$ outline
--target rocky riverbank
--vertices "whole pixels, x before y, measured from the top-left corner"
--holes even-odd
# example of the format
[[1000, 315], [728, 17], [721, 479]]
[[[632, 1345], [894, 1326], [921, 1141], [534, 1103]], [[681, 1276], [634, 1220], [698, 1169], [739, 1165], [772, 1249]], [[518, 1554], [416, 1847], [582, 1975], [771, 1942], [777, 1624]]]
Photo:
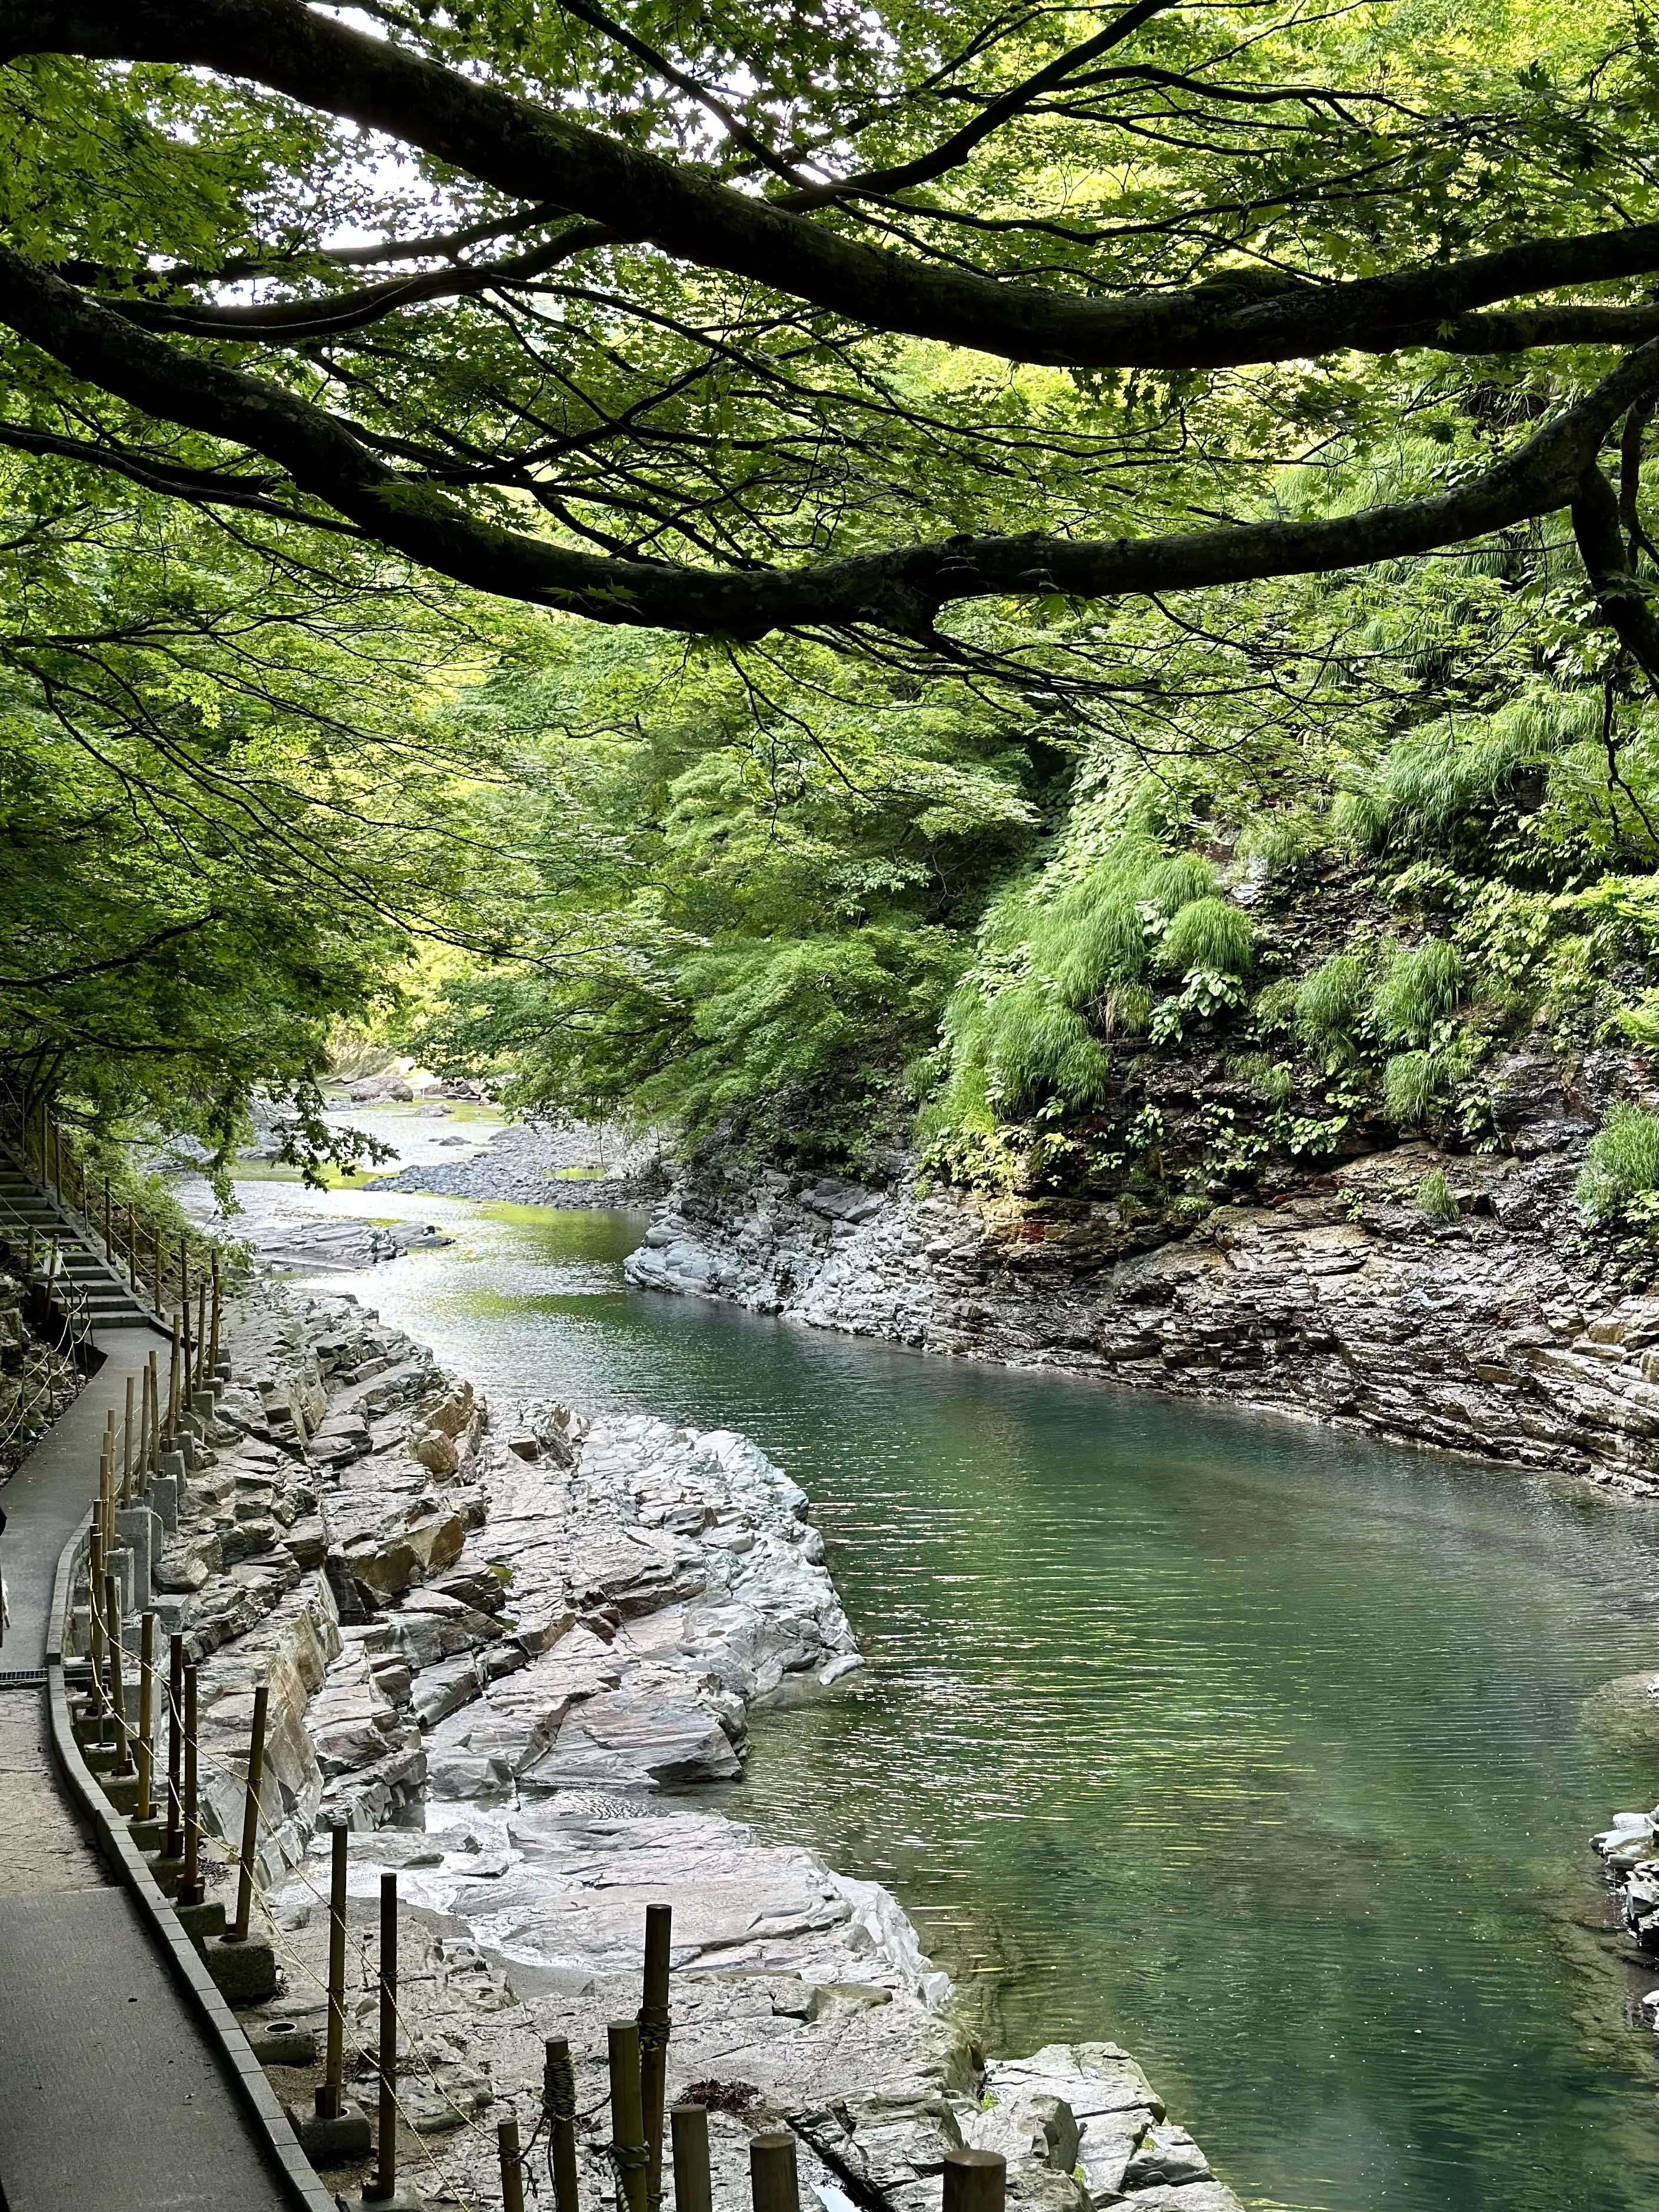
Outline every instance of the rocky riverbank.
[[403, 2103], [410, 2178], [431, 2202], [496, 2202], [495, 2123], [512, 2110], [533, 2126], [544, 2035], [568, 2035], [576, 2055], [588, 2201], [615, 2201], [602, 2143], [604, 2021], [635, 2007], [645, 1903], [674, 1905], [672, 2087], [709, 2104], [719, 2201], [746, 2202], [745, 2142], [755, 2128], [788, 2116], [807, 2130], [802, 2169], [830, 2212], [868, 2181], [902, 2212], [936, 2203], [942, 2152], [960, 2140], [1006, 2151], [1015, 2201], [1071, 2212], [1128, 2201], [1140, 2212], [1236, 2212], [1236, 2203], [1124, 2051], [1089, 2043], [988, 2063], [950, 2013], [949, 1993], [892, 1897], [698, 1805], [687, 1790], [738, 1770], [747, 1711], [759, 1698], [851, 1695], [860, 1662], [799, 1489], [744, 1438], [637, 1419], [594, 1420], [551, 1401], [495, 1410], [350, 1298], [288, 1302], [265, 1288], [244, 1303], [229, 1336], [234, 1370], [155, 1569], [161, 1611], [200, 1662], [206, 1820], [222, 1838], [240, 1831], [240, 1758], [257, 1682], [271, 1687], [262, 1882], [287, 1988], [249, 2022], [283, 2091], [303, 2105], [318, 2075], [305, 2059], [323, 2002], [319, 1822], [343, 1817], [353, 1826], [352, 2068], [365, 2074], [374, 2058], [372, 1927], [380, 1869], [398, 1869], [404, 1906]]
[[[1071, 1370], [1132, 1385], [1230, 1401], [1593, 1479], [1642, 1497], [1659, 1494], [1659, 1292], [1628, 1293], [1597, 1279], [1586, 1264], [1573, 1184], [1606, 1098], [1633, 1081], [1628, 1055], [1592, 1055], [1571, 1081], [1543, 1053], [1515, 1055], [1495, 1096], [1504, 1150], [1450, 1156], [1418, 1141], [1368, 1152], [1303, 1181], [1270, 1204], [1219, 1203], [1182, 1235], [1133, 1221], [1118, 1204], [915, 1188], [900, 1162], [880, 1184], [749, 1170], [713, 1157], [681, 1172], [626, 1271], [635, 1285], [711, 1297], [928, 1351]], [[1435, 1218], [1416, 1202], [1424, 1176], [1443, 1171], [1456, 1218]]]
[[637, 1206], [659, 1193], [665, 1182], [656, 1141], [635, 1139], [607, 1125], [555, 1125], [511, 1124], [494, 1133], [486, 1145], [464, 1160], [416, 1164], [368, 1184], [369, 1190], [453, 1196], [478, 1200], [573, 1209]]

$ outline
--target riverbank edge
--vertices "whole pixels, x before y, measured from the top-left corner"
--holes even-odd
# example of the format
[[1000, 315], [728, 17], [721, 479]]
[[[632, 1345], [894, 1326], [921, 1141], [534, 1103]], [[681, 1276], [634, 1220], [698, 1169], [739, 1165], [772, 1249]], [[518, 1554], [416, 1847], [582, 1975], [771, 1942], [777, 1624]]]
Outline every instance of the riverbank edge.
[[[954, 2029], [940, 2042], [940, 2023], [918, 1989], [893, 1988], [886, 1996], [885, 2050], [900, 2078], [862, 2084], [868, 2112], [884, 2113], [886, 2135], [909, 2108], [909, 2151], [888, 2143], [890, 2198], [903, 2212], [951, 2140], [997, 2148], [1010, 2157], [1012, 2197], [1044, 2212], [1080, 2212], [1125, 2202], [1142, 2212], [1230, 2211], [1237, 2206], [1185, 2131], [1171, 2124], [1138, 2066], [1114, 2045], [1053, 2046], [1030, 2058], [988, 2063]], [[433, 1480], [463, 1508], [467, 1531], [452, 1559], [430, 1559], [386, 1609], [465, 1569], [464, 1548], [490, 1517], [472, 1480], [490, 1426], [483, 1402], [398, 1331], [366, 1328], [378, 1318], [349, 1297], [304, 1302], [264, 1286], [258, 1298], [288, 1321], [287, 1356], [273, 1359], [269, 1334], [254, 1346], [232, 1326], [233, 1385], [202, 1452], [204, 1484], [217, 1452], [283, 1449], [297, 1474], [293, 1505], [304, 1506], [308, 1487], [341, 1478], [354, 1462], [339, 1450], [340, 1427], [379, 1374], [401, 1384], [401, 1401], [416, 1412], [400, 1443], [425, 1477], [407, 1514], [410, 1528], [427, 1525]], [[336, 1657], [340, 1655], [340, 1556], [315, 1557], [316, 1530], [276, 1512], [292, 1540], [269, 1546], [289, 1558], [268, 1581], [257, 1619], [240, 1626], [261, 1554], [220, 1565], [171, 1610], [207, 1675], [229, 1676], [218, 1719], [233, 1723], [256, 1678], [270, 1685], [275, 1738], [312, 1747], [328, 1686], [326, 1616], [334, 1612]], [[333, 1794], [331, 1808], [361, 1826], [384, 1821], [419, 1795], [426, 1781], [424, 1752], [403, 1729], [386, 1753]], [[289, 1816], [262, 1849], [261, 1874], [267, 1888], [300, 1863], [326, 1801], [323, 1789], [295, 1790], [289, 1779], [281, 1790]], [[208, 1824], [223, 1837], [240, 1832], [240, 1792], [228, 1759], [209, 1760]], [[343, 1388], [328, 1389], [322, 1350], [339, 1342], [343, 1308], [371, 1339], [369, 1358], [356, 1361]], [[198, 1499], [157, 1557], [162, 1571], [178, 1577]], [[490, 2194], [487, 2162], [465, 2177], [474, 2196]], [[826, 2002], [823, 2024], [845, 2043], [846, 2026]], [[918, 1959], [915, 1931], [889, 1899]], [[800, 2028], [808, 2036], [817, 2024], [815, 1998]], [[236, 1595], [227, 1607], [221, 1583], [235, 1577]], [[806, 2161], [833, 2191], [834, 2172]], [[893, 2029], [909, 2047], [896, 2061]], [[834, 2109], [844, 2119], [850, 2102], [843, 2093]]]
[[[1583, 1479], [1633, 1498], [1659, 1498], [1659, 1284], [1636, 1293], [1595, 1279], [1574, 1263], [1576, 1154], [1451, 1156], [1413, 1142], [1351, 1161], [1273, 1206], [1218, 1206], [1190, 1233], [1121, 1257], [1113, 1207], [1028, 1202], [951, 1189], [790, 1174], [712, 1158], [684, 1165], [623, 1270], [634, 1287], [702, 1297], [933, 1354], [1046, 1370], [1362, 1430], [1383, 1438]], [[1444, 1174], [1457, 1218], [1432, 1218], [1416, 1202], [1424, 1176]]]

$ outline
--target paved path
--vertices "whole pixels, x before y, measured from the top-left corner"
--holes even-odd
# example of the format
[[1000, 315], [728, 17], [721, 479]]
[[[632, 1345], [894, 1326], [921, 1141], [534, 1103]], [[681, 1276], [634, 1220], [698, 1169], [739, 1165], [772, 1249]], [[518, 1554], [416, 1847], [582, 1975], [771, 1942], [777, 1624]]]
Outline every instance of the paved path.
[[[127, 1891], [112, 1883], [66, 1798], [48, 1748], [45, 1690], [0, 1687], [0, 2202], [8, 2212], [276, 2212], [292, 2202], [207, 2036]], [[136, 1332], [102, 1340], [106, 1363], [0, 1495], [9, 1523], [0, 1544], [13, 1618], [0, 1662], [6, 1670], [42, 1667], [56, 1562], [95, 1490], [99, 1440], [110, 1406], [120, 1414], [126, 1374], [149, 1341]]]

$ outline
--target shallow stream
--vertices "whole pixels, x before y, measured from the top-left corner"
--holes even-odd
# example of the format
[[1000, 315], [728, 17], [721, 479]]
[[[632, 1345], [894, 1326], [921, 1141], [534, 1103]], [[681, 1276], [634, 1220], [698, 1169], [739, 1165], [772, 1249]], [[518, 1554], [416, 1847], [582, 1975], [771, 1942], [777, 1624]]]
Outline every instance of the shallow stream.
[[[1642, 1738], [1608, 1682], [1659, 1662], [1659, 1516], [1559, 1484], [1291, 1424], [907, 1353], [623, 1286], [619, 1266], [643, 1220], [341, 1192], [307, 1208], [439, 1222], [457, 1243], [327, 1286], [350, 1289], [495, 1394], [541, 1395], [747, 1431], [805, 1486], [869, 1665], [855, 1695], [756, 1717], [747, 1780], [724, 1795], [730, 1809], [896, 1892], [996, 2049], [1098, 2036], [1128, 2045], [1248, 2203], [1334, 2212], [1650, 2212], [1659, 2201], [1659, 2110], [1651, 2034], [1632, 2024], [1633, 1997], [1659, 1977], [1632, 1977], [1607, 1935], [1589, 1831], [1659, 1796], [1659, 1737]], [[243, 1194], [259, 1212], [276, 1188], [254, 1183]]]

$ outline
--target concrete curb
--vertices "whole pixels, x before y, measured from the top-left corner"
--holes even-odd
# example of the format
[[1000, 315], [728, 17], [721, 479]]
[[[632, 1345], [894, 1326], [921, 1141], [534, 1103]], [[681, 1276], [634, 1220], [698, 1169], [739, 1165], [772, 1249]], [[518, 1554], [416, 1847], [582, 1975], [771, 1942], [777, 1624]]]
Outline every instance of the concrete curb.
[[236, 2096], [262, 2140], [291, 2203], [307, 2212], [337, 2212], [336, 2199], [319, 2182], [233, 2012], [229, 2008], [100, 1787], [82, 1759], [70, 1723], [64, 1670], [63, 1633], [75, 1567], [91, 1524], [91, 1508], [59, 1554], [45, 1650], [52, 1749], [70, 1793], [91, 1826], [105, 1861], [132, 1896], [172, 1973], [184, 1990]]

